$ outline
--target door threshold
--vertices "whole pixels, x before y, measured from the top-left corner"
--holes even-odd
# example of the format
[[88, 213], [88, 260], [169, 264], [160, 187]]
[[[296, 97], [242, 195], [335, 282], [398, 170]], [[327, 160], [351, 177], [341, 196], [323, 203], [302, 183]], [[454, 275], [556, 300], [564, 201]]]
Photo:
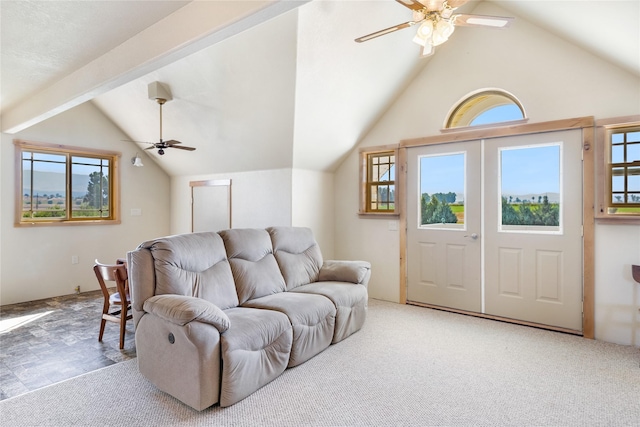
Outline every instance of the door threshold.
[[525, 326], [565, 333], [580, 336], [584, 336], [583, 332], [576, 330], [543, 324], [504, 317], [463, 310], [447, 307], [407, 300], [406, 304], [443, 311], [466, 315], [492, 320], [515, 324]]

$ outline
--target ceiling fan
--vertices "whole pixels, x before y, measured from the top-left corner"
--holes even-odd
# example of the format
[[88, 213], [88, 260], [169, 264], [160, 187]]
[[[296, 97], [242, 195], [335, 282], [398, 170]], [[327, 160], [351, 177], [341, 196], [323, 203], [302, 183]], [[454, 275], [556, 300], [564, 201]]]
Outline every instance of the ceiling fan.
[[167, 148], [175, 148], [189, 151], [193, 151], [196, 149], [194, 147], [182, 146], [180, 141], [174, 140], [163, 141], [162, 136], [162, 109], [163, 105], [168, 101], [164, 98], [155, 98], [155, 101], [159, 104], [160, 112], [160, 133], [159, 142], [150, 142], [128, 141], [131, 142], [137, 142], [152, 145], [144, 150], [150, 150], [157, 149], [159, 155], [164, 155]]
[[419, 25], [416, 35], [413, 41], [423, 47], [421, 56], [425, 57], [434, 53], [434, 47], [446, 42], [454, 31], [456, 26], [480, 26], [494, 28], [507, 28], [514, 19], [513, 17], [461, 14], [453, 14], [456, 9], [468, 2], [467, 0], [395, 0], [399, 3], [413, 11], [413, 20], [360, 37], [354, 40], [360, 43], [406, 28]]

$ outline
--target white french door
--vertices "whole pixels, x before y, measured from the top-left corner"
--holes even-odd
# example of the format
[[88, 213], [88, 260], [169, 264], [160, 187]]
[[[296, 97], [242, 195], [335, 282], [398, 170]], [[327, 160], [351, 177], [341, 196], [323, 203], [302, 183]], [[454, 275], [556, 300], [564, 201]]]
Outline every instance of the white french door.
[[580, 129], [408, 148], [407, 156], [407, 300], [415, 302], [578, 331], [582, 331], [582, 137]]
[[[481, 146], [478, 141], [466, 142], [419, 147], [408, 150], [407, 183], [407, 205], [408, 283], [407, 296], [409, 300], [481, 313], [481, 189], [480, 180], [472, 177], [481, 177]], [[443, 208], [444, 202], [450, 207], [455, 219]]]

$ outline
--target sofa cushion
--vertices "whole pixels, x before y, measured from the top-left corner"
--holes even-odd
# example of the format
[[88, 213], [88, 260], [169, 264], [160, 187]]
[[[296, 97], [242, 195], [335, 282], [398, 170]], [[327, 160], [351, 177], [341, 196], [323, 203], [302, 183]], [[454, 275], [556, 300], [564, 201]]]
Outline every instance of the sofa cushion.
[[234, 280], [240, 305], [248, 300], [286, 291], [285, 282], [274, 256], [271, 240], [267, 231], [263, 229], [233, 229], [220, 232], [226, 249]]
[[230, 319], [231, 327], [221, 336], [222, 352], [222, 376], [220, 392], [220, 406], [224, 407], [229, 406], [243, 399], [278, 376], [286, 369], [292, 344], [292, 327], [286, 315], [276, 311], [247, 308], [235, 308], [225, 311]]
[[277, 311], [286, 314], [293, 328], [293, 342], [288, 367], [296, 366], [306, 361], [322, 351], [331, 344], [334, 332], [336, 309], [333, 303], [324, 296], [289, 292], [283, 292], [244, 302], [243, 306]]
[[342, 282], [317, 282], [295, 288], [291, 293], [304, 293], [321, 295], [332, 301], [336, 308], [336, 317], [332, 343], [336, 343], [346, 338], [360, 329], [363, 325], [366, 318], [367, 302], [368, 295], [366, 287], [362, 285]]
[[311, 229], [302, 227], [271, 227], [266, 230], [269, 232], [273, 246], [274, 254], [285, 280], [288, 291], [298, 286], [318, 281], [319, 273], [323, 260], [320, 249], [312, 233]]
[[198, 297], [211, 302], [222, 310], [239, 305], [230, 265], [227, 259], [223, 241], [217, 233], [209, 232], [173, 236], [157, 239], [148, 244], [154, 260], [156, 279], [155, 295], [173, 294]]

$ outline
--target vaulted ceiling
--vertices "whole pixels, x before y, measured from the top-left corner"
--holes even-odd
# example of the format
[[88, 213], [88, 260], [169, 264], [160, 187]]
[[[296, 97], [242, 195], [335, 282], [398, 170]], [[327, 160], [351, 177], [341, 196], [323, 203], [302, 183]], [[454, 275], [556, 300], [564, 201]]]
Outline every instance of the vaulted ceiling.
[[[15, 133], [86, 101], [93, 101], [131, 140], [156, 142], [159, 137], [158, 105], [147, 98], [147, 84], [158, 80], [169, 87], [174, 98], [164, 106], [163, 138], [180, 140], [198, 151], [171, 150], [161, 157], [154, 151], [145, 151], [171, 175], [186, 175], [293, 167], [317, 170], [333, 170], [423, 67], [429, 67], [429, 59], [419, 59], [419, 47], [411, 42], [414, 30], [404, 30], [361, 44], [353, 43], [355, 38], [411, 19], [411, 12], [394, 1], [368, 0], [347, 1], [325, 0], [303, 1], [20, 1], [4, 0], [0, 2], [0, 91], [2, 132]], [[511, 1], [471, 1], [462, 7], [465, 14], [487, 5], [519, 20], [524, 19], [640, 77], [640, 1]], [[107, 148], [117, 150], [122, 141], [115, 141]], [[461, 28], [457, 31], [493, 31], [481, 29]], [[437, 50], [449, 48], [446, 43]]]

